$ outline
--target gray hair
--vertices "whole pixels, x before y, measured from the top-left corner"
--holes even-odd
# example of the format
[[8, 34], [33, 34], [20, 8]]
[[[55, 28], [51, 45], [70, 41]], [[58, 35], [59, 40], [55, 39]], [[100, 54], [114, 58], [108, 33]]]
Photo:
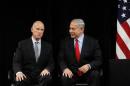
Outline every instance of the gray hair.
[[84, 19], [74, 19], [70, 22], [74, 22], [81, 28], [85, 28], [85, 24], [83, 20]]
[[38, 20], [34, 22], [33, 23], [33, 24], [31, 28], [32, 30], [35, 25], [40, 23], [41, 24], [44, 26], [44, 23], [42, 21]]

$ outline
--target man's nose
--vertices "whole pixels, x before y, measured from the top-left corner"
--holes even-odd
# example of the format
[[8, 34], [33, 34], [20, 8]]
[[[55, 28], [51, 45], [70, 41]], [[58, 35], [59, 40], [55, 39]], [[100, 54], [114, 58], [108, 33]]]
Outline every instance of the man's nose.
[[72, 32], [72, 29], [69, 29], [69, 32]]

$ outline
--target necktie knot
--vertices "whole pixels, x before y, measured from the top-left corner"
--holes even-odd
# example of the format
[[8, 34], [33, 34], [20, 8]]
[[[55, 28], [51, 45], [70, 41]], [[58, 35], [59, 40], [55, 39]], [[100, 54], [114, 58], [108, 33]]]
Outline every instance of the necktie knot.
[[39, 44], [38, 40], [37, 42], [36, 40], [35, 44]]
[[76, 43], [78, 43], [78, 39], [75, 39]]

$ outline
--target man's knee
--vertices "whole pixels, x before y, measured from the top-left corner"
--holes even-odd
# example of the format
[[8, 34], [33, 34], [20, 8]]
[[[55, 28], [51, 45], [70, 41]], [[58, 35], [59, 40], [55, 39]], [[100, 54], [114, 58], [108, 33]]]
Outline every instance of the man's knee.
[[70, 78], [62, 76], [61, 78], [62, 84], [64, 86], [71, 86], [74, 82], [72, 78]]
[[63, 81], [73, 81], [73, 79], [68, 77], [62, 76], [61, 79]]
[[100, 75], [99, 71], [95, 70], [91, 72], [91, 77], [95, 78], [93, 77], [97, 78], [101, 76]]
[[88, 79], [90, 79], [89, 82], [90, 86], [100, 86], [100, 75], [99, 71], [92, 71], [91, 73], [91, 77]]
[[52, 76], [48, 75], [49, 76], [40, 76], [39, 81], [38, 79], [39, 84], [44, 84], [42, 85], [46, 84], [47, 84], [47, 85], [52, 83]]
[[15, 85], [16, 83], [16, 86], [25, 86], [29, 85], [30, 82], [27, 80], [24, 80], [20, 81], [16, 81]]

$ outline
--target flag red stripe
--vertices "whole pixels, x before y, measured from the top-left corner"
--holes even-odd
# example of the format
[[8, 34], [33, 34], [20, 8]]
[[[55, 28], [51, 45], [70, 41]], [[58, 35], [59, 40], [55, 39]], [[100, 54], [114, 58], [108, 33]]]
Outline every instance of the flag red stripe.
[[121, 25], [122, 27], [125, 31], [129, 37], [130, 39], [130, 28], [128, 23], [127, 22], [123, 22]]
[[129, 58], [130, 60], [130, 52], [126, 45], [118, 33], [117, 34], [117, 42], [120, 48], [123, 52], [127, 58], [128, 59]]

